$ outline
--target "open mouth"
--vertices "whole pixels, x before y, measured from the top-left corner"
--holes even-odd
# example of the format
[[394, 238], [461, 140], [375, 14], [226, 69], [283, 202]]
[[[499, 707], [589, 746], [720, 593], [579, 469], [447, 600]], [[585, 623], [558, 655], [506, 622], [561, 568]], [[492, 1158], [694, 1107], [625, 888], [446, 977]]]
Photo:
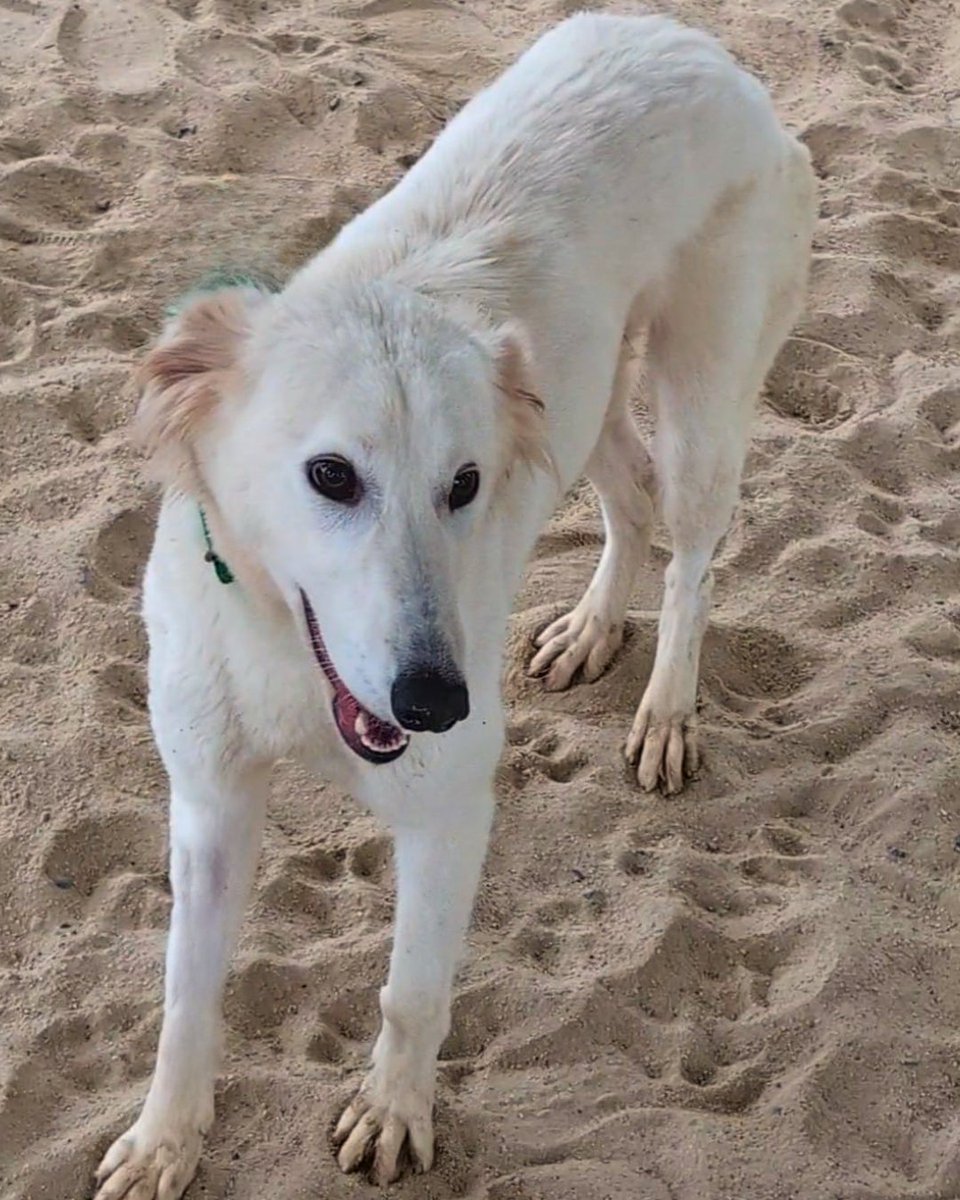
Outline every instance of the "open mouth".
[[322, 638], [317, 620], [307, 597], [301, 588], [301, 595], [309, 637], [317, 660], [334, 692], [332, 707], [335, 723], [346, 745], [361, 758], [373, 764], [383, 764], [396, 760], [406, 750], [410, 739], [400, 728], [379, 718], [362, 706], [339, 677]]

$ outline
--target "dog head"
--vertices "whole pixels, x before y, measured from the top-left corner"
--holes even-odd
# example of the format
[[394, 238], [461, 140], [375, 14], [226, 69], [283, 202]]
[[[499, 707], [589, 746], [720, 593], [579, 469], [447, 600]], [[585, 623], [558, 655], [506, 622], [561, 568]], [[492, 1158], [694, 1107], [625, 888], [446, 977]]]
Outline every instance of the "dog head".
[[225, 540], [221, 553], [256, 563], [293, 611], [331, 686], [336, 723], [349, 748], [370, 762], [386, 762], [404, 752], [410, 732], [443, 732], [470, 713], [461, 593], [472, 547], [496, 505], [503, 479], [517, 464], [549, 465], [541, 405], [527, 382], [526, 356], [516, 330], [492, 328], [406, 289], [369, 284], [347, 291], [294, 288], [275, 296], [250, 287], [231, 288], [194, 300], [176, 316], [141, 368], [140, 437], [165, 482], [197, 496], [207, 505]]

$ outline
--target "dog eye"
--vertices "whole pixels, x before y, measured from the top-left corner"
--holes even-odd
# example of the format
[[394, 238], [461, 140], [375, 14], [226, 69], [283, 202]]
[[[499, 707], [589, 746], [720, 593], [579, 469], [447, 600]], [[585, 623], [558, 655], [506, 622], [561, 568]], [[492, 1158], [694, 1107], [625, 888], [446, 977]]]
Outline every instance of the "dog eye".
[[480, 477], [478, 469], [471, 464], [462, 468], [455, 477], [448, 498], [450, 510], [454, 511], [471, 503], [476, 496], [479, 488]]
[[309, 483], [314, 490], [328, 499], [345, 504], [356, 504], [361, 494], [361, 486], [354, 469], [348, 461], [338, 456], [325, 456], [312, 459], [306, 465], [306, 472]]

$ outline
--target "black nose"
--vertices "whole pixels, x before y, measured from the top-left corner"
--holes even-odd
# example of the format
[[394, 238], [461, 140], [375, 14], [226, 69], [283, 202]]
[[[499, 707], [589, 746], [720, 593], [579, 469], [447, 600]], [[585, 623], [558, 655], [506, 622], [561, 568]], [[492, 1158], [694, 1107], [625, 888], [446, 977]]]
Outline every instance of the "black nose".
[[396, 678], [391, 691], [391, 702], [394, 715], [401, 726], [410, 731], [444, 732], [469, 715], [469, 703], [467, 687], [459, 676], [428, 668], [404, 671]]

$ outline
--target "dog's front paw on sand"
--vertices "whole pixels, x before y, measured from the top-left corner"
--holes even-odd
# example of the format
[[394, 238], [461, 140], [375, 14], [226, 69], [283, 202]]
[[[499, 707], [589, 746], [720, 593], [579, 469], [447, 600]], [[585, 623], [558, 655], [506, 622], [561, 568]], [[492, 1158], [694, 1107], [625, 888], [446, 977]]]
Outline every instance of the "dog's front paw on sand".
[[179, 1200], [196, 1172], [202, 1150], [202, 1132], [198, 1126], [191, 1127], [172, 1122], [165, 1126], [146, 1122], [141, 1119], [113, 1143], [98, 1168], [96, 1177], [98, 1188], [94, 1200]]
[[528, 671], [530, 676], [543, 677], [545, 688], [550, 691], [564, 690], [569, 686], [578, 670], [584, 682], [593, 682], [603, 673], [622, 643], [624, 624], [607, 619], [590, 604], [582, 601], [576, 608], [553, 622], [536, 637], [535, 644], [538, 649], [531, 661]]
[[376, 1087], [365, 1084], [341, 1117], [334, 1134], [334, 1142], [339, 1145], [338, 1162], [342, 1171], [350, 1173], [364, 1167], [372, 1159], [372, 1177], [380, 1187], [395, 1181], [403, 1172], [404, 1158], [408, 1156], [415, 1171], [424, 1172], [431, 1168], [434, 1154], [434, 1139], [432, 1119], [432, 1101], [426, 1101], [415, 1092], [393, 1097], [380, 1096]]
[[635, 766], [639, 785], [646, 792], [652, 792], [660, 785], [665, 795], [674, 795], [682, 790], [685, 779], [694, 775], [699, 767], [698, 735], [696, 718], [692, 713], [660, 718], [654, 710], [654, 706], [644, 698], [639, 707], [625, 746], [625, 757], [630, 765]]

